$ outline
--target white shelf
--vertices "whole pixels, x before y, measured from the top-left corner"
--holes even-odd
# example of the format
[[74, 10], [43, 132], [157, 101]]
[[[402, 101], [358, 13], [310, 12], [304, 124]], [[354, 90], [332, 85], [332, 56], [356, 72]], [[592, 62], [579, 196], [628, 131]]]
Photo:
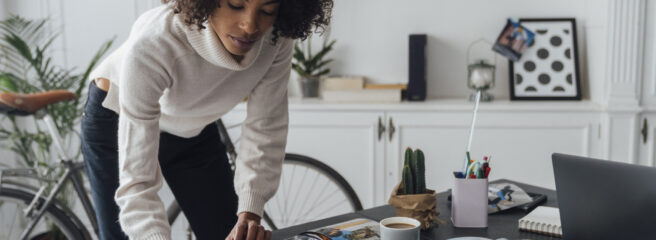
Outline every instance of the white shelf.
[[[328, 103], [318, 99], [311, 99], [289, 98], [289, 109], [295, 111], [328, 111], [332, 110], [339, 111], [441, 111], [473, 111], [473, 103], [463, 99], [430, 99], [423, 102], [380, 103]], [[576, 101], [522, 101], [497, 100], [490, 102], [482, 102], [479, 107], [479, 111], [489, 111], [536, 112], [600, 112], [604, 109], [599, 105], [588, 100]], [[246, 110], [246, 104], [242, 103], [235, 107], [236, 110]]]

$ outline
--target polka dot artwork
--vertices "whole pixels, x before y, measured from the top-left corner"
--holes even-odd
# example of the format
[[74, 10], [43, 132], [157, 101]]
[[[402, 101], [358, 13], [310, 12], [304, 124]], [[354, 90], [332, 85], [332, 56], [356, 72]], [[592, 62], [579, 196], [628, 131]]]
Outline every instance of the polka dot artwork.
[[527, 49], [518, 61], [510, 63], [511, 77], [511, 100], [545, 100], [558, 99], [577, 100], [581, 99], [580, 80], [578, 76], [576, 35], [575, 24], [575, 19], [520, 19], [521, 24], [525, 27], [532, 30], [536, 33], [532, 46]]

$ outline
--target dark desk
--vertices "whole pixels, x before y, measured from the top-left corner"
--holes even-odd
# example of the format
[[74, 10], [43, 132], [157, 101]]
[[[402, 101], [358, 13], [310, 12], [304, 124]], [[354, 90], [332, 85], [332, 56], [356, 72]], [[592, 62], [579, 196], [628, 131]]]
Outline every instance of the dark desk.
[[[518, 229], [518, 220], [527, 214], [520, 210], [510, 210], [500, 213], [489, 215], [488, 222], [488, 228], [482, 229], [454, 228], [450, 220], [450, 205], [447, 199], [449, 192], [442, 192], [437, 194], [437, 208], [440, 213], [439, 218], [446, 221], [448, 224], [440, 225], [427, 231], [422, 231], [421, 235], [421, 239], [429, 239], [433, 240], [467, 236], [477, 236], [490, 238], [494, 239], [498, 238], [517, 239], [555, 239], [550, 237], [526, 232], [520, 232]], [[374, 208], [321, 220], [300, 225], [279, 230], [273, 232], [272, 239], [279, 240], [289, 237], [306, 230], [313, 229], [345, 221], [350, 219], [362, 217], [379, 221], [387, 217], [396, 216], [393, 206], [386, 205]], [[507, 180], [497, 180], [502, 181], [512, 182], [529, 192], [544, 194], [548, 196], [548, 201], [542, 205], [547, 206], [557, 207], [556, 196], [555, 191]]]

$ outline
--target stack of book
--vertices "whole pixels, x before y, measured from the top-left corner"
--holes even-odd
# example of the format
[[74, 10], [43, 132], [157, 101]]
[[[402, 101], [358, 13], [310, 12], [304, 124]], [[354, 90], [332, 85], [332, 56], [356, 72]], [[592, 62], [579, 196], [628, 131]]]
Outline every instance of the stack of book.
[[330, 77], [322, 80], [320, 87], [320, 95], [323, 101], [334, 103], [397, 103], [401, 102], [401, 95], [402, 91], [407, 86], [404, 84], [365, 84], [365, 79], [362, 77]]

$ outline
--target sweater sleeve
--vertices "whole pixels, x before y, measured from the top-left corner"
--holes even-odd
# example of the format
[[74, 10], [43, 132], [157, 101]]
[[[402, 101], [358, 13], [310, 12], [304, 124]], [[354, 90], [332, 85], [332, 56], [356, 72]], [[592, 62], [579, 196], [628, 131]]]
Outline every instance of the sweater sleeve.
[[250, 94], [247, 105], [247, 117], [243, 124], [238, 158], [236, 161], [235, 188], [239, 197], [238, 212], [250, 212], [262, 217], [264, 205], [275, 193], [278, 188], [286, 144], [288, 128], [288, 105], [287, 84], [290, 73], [293, 41], [289, 39], [280, 39], [279, 44], [281, 44], [271, 67]]
[[132, 239], [151, 239], [155, 240], [170, 239], [170, 229], [163, 204], [157, 193], [162, 185], [162, 178], [158, 158], [158, 154], [160, 131], [159, 127], [160, 109], [159, 100], [165, 90], [170, 84], [170, 79], [167, 74], [163, 58], [156, 58], [151, 54], [152, 50], [138, 43], [130, 49], [124, 59], [119, 77], [119, 98], [120, 110], [118, 136], [119, 166], [119, 177], [120, 183], [115, 196], [116, 201], [120, 208], [119, 219], [120, 224], [125, 233]]

